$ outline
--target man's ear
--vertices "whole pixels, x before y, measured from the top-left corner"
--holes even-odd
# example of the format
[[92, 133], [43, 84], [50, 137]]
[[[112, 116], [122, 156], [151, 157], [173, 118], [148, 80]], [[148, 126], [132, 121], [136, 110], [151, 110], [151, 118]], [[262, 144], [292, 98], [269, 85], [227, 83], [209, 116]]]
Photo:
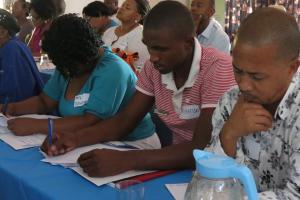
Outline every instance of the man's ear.
[[215, 8], [210, 7], [212, 8], [209, 9], [209, 14], [208, 12], [210, 19], [215, 13]]
[[186, 38], [185, 44], [187, 49], [189, 48], [193, 48], [194, 46], [194, 37], [190, 37]]
[[299, 67], [300, 63], [300, 62], [299, 58], [297, 58], [292, 61], [291, 62], [290, 67], [290, 71], [292, 74], [296, 73]]

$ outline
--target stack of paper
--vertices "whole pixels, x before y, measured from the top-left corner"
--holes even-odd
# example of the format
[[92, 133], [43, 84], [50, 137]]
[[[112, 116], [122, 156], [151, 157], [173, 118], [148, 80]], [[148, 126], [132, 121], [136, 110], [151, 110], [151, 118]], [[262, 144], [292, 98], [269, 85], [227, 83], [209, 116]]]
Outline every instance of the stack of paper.
[[[32, 147], [39, 146], [42, 144], [46, 137], [46, 135], [37, 133], [37, 134], [26, 136], [17, 136], [12, 133], [7, 127], [7, 123], [8, 119], [17, 118], [15, 117], [8, 118], [2, 114], [0, 114], [0, 139], [17, 150], [28, 148]], [[17, 117], [24, 117], [38, 119], [58, 118], [57, 116], [41, 115], [25, 115]]]

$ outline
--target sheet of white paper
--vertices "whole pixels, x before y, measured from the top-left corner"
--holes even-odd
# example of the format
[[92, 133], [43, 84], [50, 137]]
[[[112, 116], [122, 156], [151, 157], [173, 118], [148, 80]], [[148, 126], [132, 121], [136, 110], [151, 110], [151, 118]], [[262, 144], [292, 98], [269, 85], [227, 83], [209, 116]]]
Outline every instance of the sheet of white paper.
[[65, 154], [58, 156], [51, 157], [49, 156], [44, 154], [45, 157], [46, 158], [41, 161], [46, 162], [53, 164], [59, 164], [65, 166], [76, 166], [79, 156], [84, 153], [90, 151], [94, 149], [101, 149], [106, 148], [106, 149], [125, 150], [129, 150], [110, 146], [103, 144], [95, 144], [93, 145], [77, 148]]
[[8, 128], [7, 130], [7, 122], [5, 125], [5, 121], [9, 120], [9, 119], [22, 117], [39, 119], [56, 118], [60, 118], [56, 116], [44, 115], [31, 114], [29, 115], [24, 115], [16, 117], [13, 117], [7, 118], [0, 115], [0, 121], [3, 120], [0, 123], [0, 139], [17, 150], [33, 147], [38, 146], [40, 146], [44, 140], [46, 136], [47, 135], [40, 134], [38, 133], [33, 135], [25, 136], [17, 136], [12, 133]]
[[122, 173], [118, 175], [101, 178], [94, 178], [90, 177], [85, 173], [83, 172], [82, 168], [78, 167], [72, 167], [71, 169], [78, 173], [79, 174], [83, 177], [85, 178], [96, 185], [99, 186], [110, 183], [116, 181], [131, 177], [139, 175], [149, 173], [154, 171], [129, 171]]
[[4, 115], [1, 113], [0, 114], [0, 127], [7, 127], [7, 122], [8, 118]]
[[175, 200], [182, 200], [184, 199], [184, 195], [186, 191], [188, 184], [189, 183], [181, 183], [177, 184], [167, 184], [165, 185], [169, 191], [172, 195]]

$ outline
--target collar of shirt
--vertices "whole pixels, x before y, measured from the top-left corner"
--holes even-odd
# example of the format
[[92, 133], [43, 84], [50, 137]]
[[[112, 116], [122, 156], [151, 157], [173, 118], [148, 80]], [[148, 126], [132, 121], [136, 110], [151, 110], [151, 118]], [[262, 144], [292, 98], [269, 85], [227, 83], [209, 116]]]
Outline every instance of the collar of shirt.
[[295, 102], [299, 102], [299, 100], [297, 101], [294, 100], [300, 98], [300, 92], [299, 94], [300, 86], [300, 67], [297, 72], [295, 74], [288, 88], [275, 113], [274, 117], [278, 116], [283, 120], [284, 120], [289, 116], [291, 111], [293, 110], [293, 106], [292, 106]]
[[193, 60], [192, 63], [188, 78], [184, 85], [181, 88], [177, 89], [173, 76], [173, 72], [171, 72], [167, 74], [162, 74], [162, 83], [167, 86], [165, 87], [168, 89], [173, 91], [173, 98], [172, 98], [175, 109], [178, 113], [181, 107], [182, 97], [182, 93], [185, 88], [188, 88], [193, 86], [200, 70], [200, 66], [201, 56], [202, 50], [200, 44], [196, 38], [194, 38], [194, 44], [195, 44]]
[[216, 21], [215, 19], [211, 18], [209, 23], [205, 30], [199, 35], [199, 37], [203, 37], [207, 39], [209, 39], [214, 26]]

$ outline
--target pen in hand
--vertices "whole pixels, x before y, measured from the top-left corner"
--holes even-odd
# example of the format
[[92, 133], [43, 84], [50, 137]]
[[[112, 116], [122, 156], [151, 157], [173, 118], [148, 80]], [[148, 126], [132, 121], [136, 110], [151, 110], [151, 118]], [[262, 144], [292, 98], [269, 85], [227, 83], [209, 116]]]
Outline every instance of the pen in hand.
[[2, 115], [6, 115], [6, 113], [9, 101], [9, 97], [7, 96], [6, 95], [4, 102], [3, 107], [2, 105], [1, 112], [4, 114]]
[[53, 120], [49, 118], [48, 119], [48, 144], [51, 145], [52, 145], [53, 135]]

